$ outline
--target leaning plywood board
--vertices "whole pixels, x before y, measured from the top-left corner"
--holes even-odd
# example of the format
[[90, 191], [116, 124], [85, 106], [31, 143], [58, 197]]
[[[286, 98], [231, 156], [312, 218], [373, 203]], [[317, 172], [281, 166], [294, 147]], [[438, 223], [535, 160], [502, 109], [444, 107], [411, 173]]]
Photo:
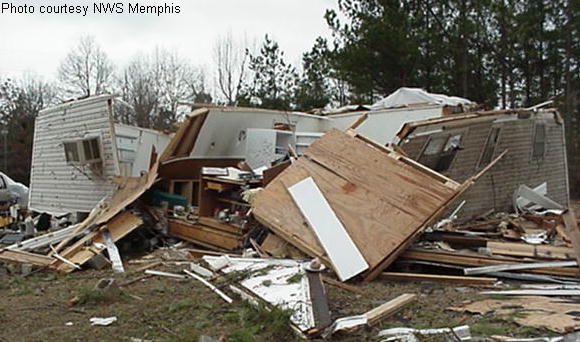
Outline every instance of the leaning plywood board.
[[405, 157], [391, 149], [376, 144], [363, 137], [335, 130], [331, 130], [307, 149], [305, 154], [273, 180], [256, 198], [253, 204], [254, 216], [277, 235], [311, 256], [320, 257], [326, 264], [331, 265], [329, 258], [313, 230], [305, 220], [286, 189], [309, 177], [313, 178], [350, 237], [369, 265], [369, 270], [364, 273], [368, 280], [376, 277], [415, 239], [426, 226], [432, 222], [472, 183], [473, 179], [461, 185]]
[[328, 255], [339, 278], [343, 281], [347, 280], [366, 270], [369, 266], [355, 244], [354, 244], [344, 227], [311, 177], [295, 184], [288, 189], [300, 210], [314, 231], [324, 249]]

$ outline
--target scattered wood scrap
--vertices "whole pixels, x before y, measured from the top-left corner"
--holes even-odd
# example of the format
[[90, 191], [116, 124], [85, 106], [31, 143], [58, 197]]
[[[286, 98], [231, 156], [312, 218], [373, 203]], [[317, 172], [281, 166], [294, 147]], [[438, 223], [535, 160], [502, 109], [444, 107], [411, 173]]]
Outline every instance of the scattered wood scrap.
[[507, 319], [515, 321], [518, 325], [540, 328], [545, 328], [558, 333], [566, 333], [571, 331], [580, 330], [580, 322], [577, 317], [577, 313], [580, 312], [580, 304], [572, 301], [568, 301], [558, 298], [554, 298], [542, 296], [524, 296], [511, 298], [509, 301], [494, 299], [489, 299], [478, 301], [455, 307], [449, 308], [451, 310], [461, 312], [467, 312], [477, 314], [487, 314], [493, 312], [496, 317], [507, 317]]

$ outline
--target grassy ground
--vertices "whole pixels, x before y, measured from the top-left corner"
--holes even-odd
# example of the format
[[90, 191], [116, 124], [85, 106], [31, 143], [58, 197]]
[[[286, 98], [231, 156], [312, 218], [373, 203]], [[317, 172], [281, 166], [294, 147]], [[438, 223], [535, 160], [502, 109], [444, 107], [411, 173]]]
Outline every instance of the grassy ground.
[[[121, 296], [104, 296], [91, 290], [100, 278], [115, 278], [122, 283], [142, 275], [128, 273], [120, 275], [107, 271], [86, 270], [68, 275], [52, 273], [36, 273], [24, 278], [16, 275], [0, 276], [0, 342], [69, 341], [129, 341], [148, 340], [159, 342], [197, 341], [199, 335], [207, 335], [227, 341], [243, 342], [262, 341], [296, 341], [300, 340], [288, 329], [287, 320], [288, 314], [280, 310], [269, 311], [251, 307], [240, 300], [228, 304], [195, 280], [178, 280], [161, 277], [152, 277], [127, 286]], [[447, 311], [447, 307], [469, 300], [482, 299], [475, 289], [456, 289], [456, 287], [429, 283], [420, 284], [379, 280], [365, 285], [357, 285], [364, 291], [364, 295], [356, 294], [326, 284], [333, 318], [360, 314], [403, 293], [418, 293], [418, 301], [390, 319], [373, 328], [367, 328], [355, 333], [344, 334], [333, 337], [334, 341], [357, 341], [376, 340], [376, 334], [381, 329], [393, 327], [435, 328], [469, 324], [474, 335], [546, 336], [549, 332], [517, 326], [510, 317], [477, 316]], [[117, 316], [118, 321], [109, 326], [91, 326], [88, 318]], [[77, 296], [78, 303], [71, 307], [70, 300]], [[166, 268], [165, 271], [179, 271], [179, 268]]]

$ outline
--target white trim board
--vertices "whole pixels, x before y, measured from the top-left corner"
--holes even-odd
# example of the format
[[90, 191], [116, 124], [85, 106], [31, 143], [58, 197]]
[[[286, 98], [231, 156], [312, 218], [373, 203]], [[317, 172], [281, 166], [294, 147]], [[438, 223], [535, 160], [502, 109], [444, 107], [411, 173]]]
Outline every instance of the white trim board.
[[324, 249], [328, 255], [338, 276], [341, 281], [345, 281], [366, 270], [370, 267], [366, 261], [318, 187], [312, 178], [309, 177], [288, 188], [291, 196], [315, 233]]

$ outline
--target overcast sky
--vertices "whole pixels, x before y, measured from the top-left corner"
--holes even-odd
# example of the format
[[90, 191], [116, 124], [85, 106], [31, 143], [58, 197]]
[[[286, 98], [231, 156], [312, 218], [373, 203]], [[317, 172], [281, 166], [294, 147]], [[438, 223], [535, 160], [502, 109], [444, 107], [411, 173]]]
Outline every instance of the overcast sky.
[[[327, 8], [336, 8], [336, 0], [176, 0], [165, 3], [181, 6], [181, 13], [158, 16], [141, 14], [93, 14], [93, 1], [74, 0], [50, 1], [16, 0], [12, 4], [26, 4], [35, 6], [35, 14], [18, 14], [0, 13], [0, 75], [17, 77], [28, 72], [37, 74], [49, 80], [54, 79], [59, 63], [82, 35], [91, 34], [104, 49], [116, 66], [120, 67], [139, 51], [147, 52], [158, 46], [175, 49], [194, 64], [211, 68], [211, 51], [216, 37], [231, 31], [234, 37], [247, 37], [261, 42], [265, 33], [269, 33], [280, 45], [290, 62], [298, 64], [302, 53], [310, 48], [318, 36], [330, 37], [330, 32], [323, 17]], [[40, 5], [83, 5], [91, 7], [86, 17], [76, 14], [39, 14]], [[163, 1], [139, 1], [140, 4], [164, 4]], [[125, 12], [128, 6], [132, 1], [123, 1]]]

